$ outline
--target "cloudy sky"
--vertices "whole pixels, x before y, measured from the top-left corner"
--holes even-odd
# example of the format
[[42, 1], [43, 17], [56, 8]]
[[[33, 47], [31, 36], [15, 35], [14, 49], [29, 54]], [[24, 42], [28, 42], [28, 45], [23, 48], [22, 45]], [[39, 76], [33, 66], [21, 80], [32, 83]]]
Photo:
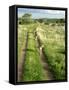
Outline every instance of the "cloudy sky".
[[65, 18], [65, 11], [59, 10], [50, 10], [44, 9], [46, 10], [42, 9], [36, 9], [22, 8], [18, 8], [18, 17], [20, 17], [26, 13], [31, 13], [33, 18]]

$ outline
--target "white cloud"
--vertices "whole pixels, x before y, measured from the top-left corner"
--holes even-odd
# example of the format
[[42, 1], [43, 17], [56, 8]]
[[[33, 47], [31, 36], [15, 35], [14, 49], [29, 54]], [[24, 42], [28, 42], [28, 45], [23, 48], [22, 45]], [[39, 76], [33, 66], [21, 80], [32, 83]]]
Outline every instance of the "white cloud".
[[47, 10], [48, 13], [53, 14], [65, 14], [65, 11], [53, 10]]

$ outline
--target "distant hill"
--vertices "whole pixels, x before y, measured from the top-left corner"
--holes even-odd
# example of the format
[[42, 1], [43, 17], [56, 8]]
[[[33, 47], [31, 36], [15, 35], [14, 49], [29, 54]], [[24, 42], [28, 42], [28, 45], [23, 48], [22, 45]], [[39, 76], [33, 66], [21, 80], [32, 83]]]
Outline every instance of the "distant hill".
[[52, 18], [54, 19], [46, 18], [41, 18], [39, 19], [34, 19], [35, 21], [39, 21], [41, 24], [41, 22], [54, 23], [59, 23], [57, 22], [64, 23], [65, 21], [66, 20], [62, 18], [60, 19]]

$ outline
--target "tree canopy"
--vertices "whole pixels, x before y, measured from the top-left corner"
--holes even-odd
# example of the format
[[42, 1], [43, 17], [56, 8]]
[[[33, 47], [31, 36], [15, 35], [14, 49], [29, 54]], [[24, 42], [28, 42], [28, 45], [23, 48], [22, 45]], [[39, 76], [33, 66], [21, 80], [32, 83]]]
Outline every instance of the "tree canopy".
[[27, 23], [25, 24], [29, 23], [32, 23], [32, 14], [28, 13], [25, 13], [22, 17], [22, 23]]

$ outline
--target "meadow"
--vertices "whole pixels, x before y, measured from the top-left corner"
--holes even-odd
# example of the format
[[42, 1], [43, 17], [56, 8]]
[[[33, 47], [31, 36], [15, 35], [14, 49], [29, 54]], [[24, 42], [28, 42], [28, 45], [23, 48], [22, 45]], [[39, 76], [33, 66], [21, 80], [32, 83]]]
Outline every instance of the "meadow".
[[59, 79], [59, 80], [64, 79], [65, 79], [65, 33], [64, 26], [59, 25], [61, 26], [54, 25], [56, 26], [44, 25], [40, 25], [37, 29], [38, 36], [40, 39], [41, 44], [44, 46], [43, 50], [47, 58], [47, 61], [49, 65], [49, 67], [52, 71], [56, 80]]
[[[63, 23], [46, 23], [42, 22], [42, 23], [37, 21], [37, 22], [26, 24], [24, 24], [18, 23], [18, 68], [20, 67], [22, 62], [24, 61], [24, 65], [21, 66], [22, 70], [17, 72], [22, 72], [21, 75], [22, 73], [21, 81], [35, 81], [50, 80], [49, 78], [48, 80], [48, 75], [45, 75], [43, 66], [42, 66], [40, 53], [40, 49], [42, 46], [42, 52], [44, 55], [46, 63], [48, 63], [48, 67], [51, 72], [52, 72], [53, 78], [52, 80], [64, 80], [65, 78], [65, 24]], [[25, 57], [23, 60], [23, 54], [25, 51]], [[23, 50], [24, 48], [24, 52]]]

